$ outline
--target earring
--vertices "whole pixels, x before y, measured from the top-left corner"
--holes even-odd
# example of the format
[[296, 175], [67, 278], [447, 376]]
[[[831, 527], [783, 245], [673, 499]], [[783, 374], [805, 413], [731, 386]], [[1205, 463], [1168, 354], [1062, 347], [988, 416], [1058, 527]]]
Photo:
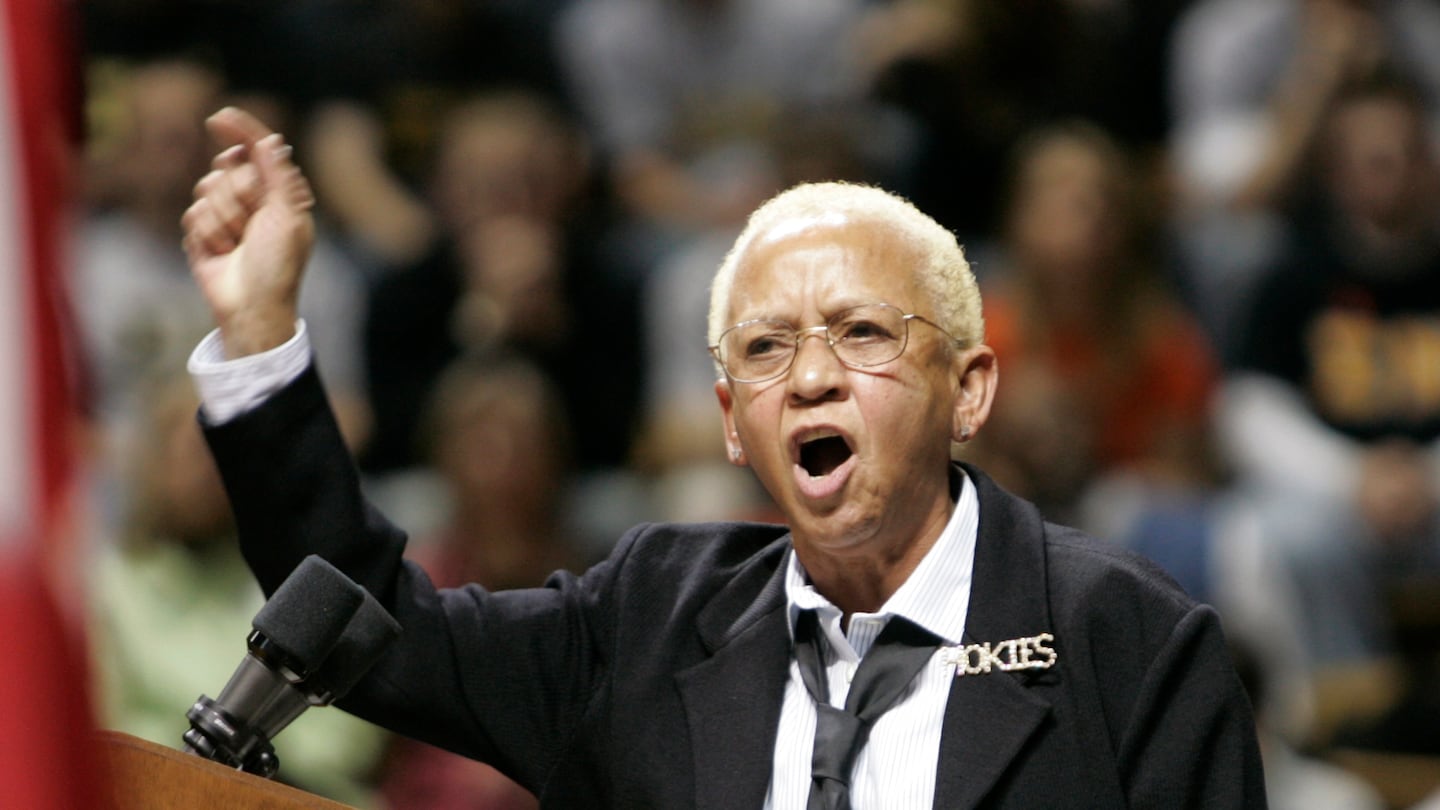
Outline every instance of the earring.
[[737, 462], [740, 460], [742, 452], [739, 448], [732, 448], [731, 453], [732, 460]]
[[966, 425], [961, 426], [960, 437], [960, 441], [963, 442], [967, 441], [971, 438], [973, 431], [972, 426]]

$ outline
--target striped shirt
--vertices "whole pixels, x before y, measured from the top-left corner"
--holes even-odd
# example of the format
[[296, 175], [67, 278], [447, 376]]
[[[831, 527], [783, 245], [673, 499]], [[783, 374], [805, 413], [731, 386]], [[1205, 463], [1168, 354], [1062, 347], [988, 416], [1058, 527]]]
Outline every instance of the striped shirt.
[[[856, 613], [851, 616], [848, 633], [841, 631], [841, 611], [814, 590], [792, 551], [788, 556], [785, 584], [792, 637], [796, 619], [803, 610], [816, 608], [826, 643], [826, 662], [831, 704], [843, 707], [855, 669], [891, 616], [903, 616], [944, 639], [941, 647], [916, 677], [907, 694], [875, 722], [867, 745], [859, 752], [851, 779], [852, 810], [928, 810], [932, 807], [944, 711], [955, 672], [953, 658], [947, 658], [945, 647], [960, 645], [967, 613], [978, 521], [978, 501], [973, 483], [965, 476], [956, 508], [941, 535], [908, 579], [875, 614]], [[777, 732], [771, 781], [765, 804], [766, 810], [805, 810], [810, 782], [810, 764], [816, 720], [815, 706], [802, 680], [798, 663], [792, 658]]]

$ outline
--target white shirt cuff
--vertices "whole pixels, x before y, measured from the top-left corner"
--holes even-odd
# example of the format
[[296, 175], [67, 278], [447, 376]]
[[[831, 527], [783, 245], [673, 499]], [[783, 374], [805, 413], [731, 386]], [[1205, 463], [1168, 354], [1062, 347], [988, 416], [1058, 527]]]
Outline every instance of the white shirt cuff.
[[304, 321], [296, 322], [296, 334], [284, 344], [267, 351], [230, 360], [225, 357], [219, 330], [213, 330], [196, 347], [186, 364], [201, 399], [201, 408], [206, 420], [212, 424], [222, 424], [258, 406], [276, 392], [300, 376], [311, 363], [311, 348]]

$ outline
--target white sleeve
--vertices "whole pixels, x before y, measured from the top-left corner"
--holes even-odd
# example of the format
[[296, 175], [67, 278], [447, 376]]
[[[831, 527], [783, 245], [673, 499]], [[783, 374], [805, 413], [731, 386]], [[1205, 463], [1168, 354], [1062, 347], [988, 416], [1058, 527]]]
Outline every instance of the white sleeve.
[[1255, 112], [1237, 112], [1227, 115], [1217, 114], [1210, 119], [1190, 126], [1179, 127], [1173, 136], [1173, 152], [1176, 169], [1184, 182], [1185, 202], [1202, 208], [1226, 205], [1240, 193], [1248, 179], [1257, 171], [1263, 161], [1267, 144], [1273, 136], [1268, 114]]
[[187, 367], [201, 399], [201, 409], [207, 421], [220, 425], [257, 406], [300, 375], [311, 364], [311, 348], [304, 321], [296, 323], [296, 334], [286, 343], [267, 351], [230, 360], [225, 358], [219, 330], [212, 331], [198, 344], [188, 360]]
[[1357, 486], [1362, 452], [1357, 443], [1323, 424], [1311, 412], [1299, 393], [1286, 384], [1262, 374], [1247, 373], [1236, 375], [1222, 385], [1217, 411], [1218, 435], [1225, 453], [1241, 475], [1258, 484], [1327, 497], [1351, 498]]
[[1170, 46], [1170, 93], [1173, 128], [1170, 137], [1175, 163], [1192, 206], [1227, 205], [1261, 163], [1271, 134], [1271, 98], [1276, 91], [1274, 84], [1290, 54], [1275, 51], [1277, 38], [1288, 42], [1287, 29], [1293, 29], [1293, 10], [1285, 0], [1207, 0], [1194, 5], [1177, 22]]

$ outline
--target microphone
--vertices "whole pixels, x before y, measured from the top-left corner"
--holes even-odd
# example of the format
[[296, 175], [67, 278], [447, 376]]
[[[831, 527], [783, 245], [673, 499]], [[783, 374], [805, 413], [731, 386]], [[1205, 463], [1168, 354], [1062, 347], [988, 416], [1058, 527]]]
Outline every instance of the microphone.
[[362, 588], [363, 600], [328, 657], [312, 676], [304, 680], [303, 685], [315, 705], [327, 705], [344, 697], [374, 665], [385, 650], [400, 635], [401, 626], [370, 593]]
[[191, 727], [183, 736], [186, 751], [226, 765], [268, 778], [277, 772], [279, 763], [270, 740], [311, 705], [327, 705], [347, 693], [399, 634], [399, 625], [371, 594], [321, 558], [311, 554], [292, 572], [253, 619], [246, 655], [216, 699], [202, 694], [186, 715]]

